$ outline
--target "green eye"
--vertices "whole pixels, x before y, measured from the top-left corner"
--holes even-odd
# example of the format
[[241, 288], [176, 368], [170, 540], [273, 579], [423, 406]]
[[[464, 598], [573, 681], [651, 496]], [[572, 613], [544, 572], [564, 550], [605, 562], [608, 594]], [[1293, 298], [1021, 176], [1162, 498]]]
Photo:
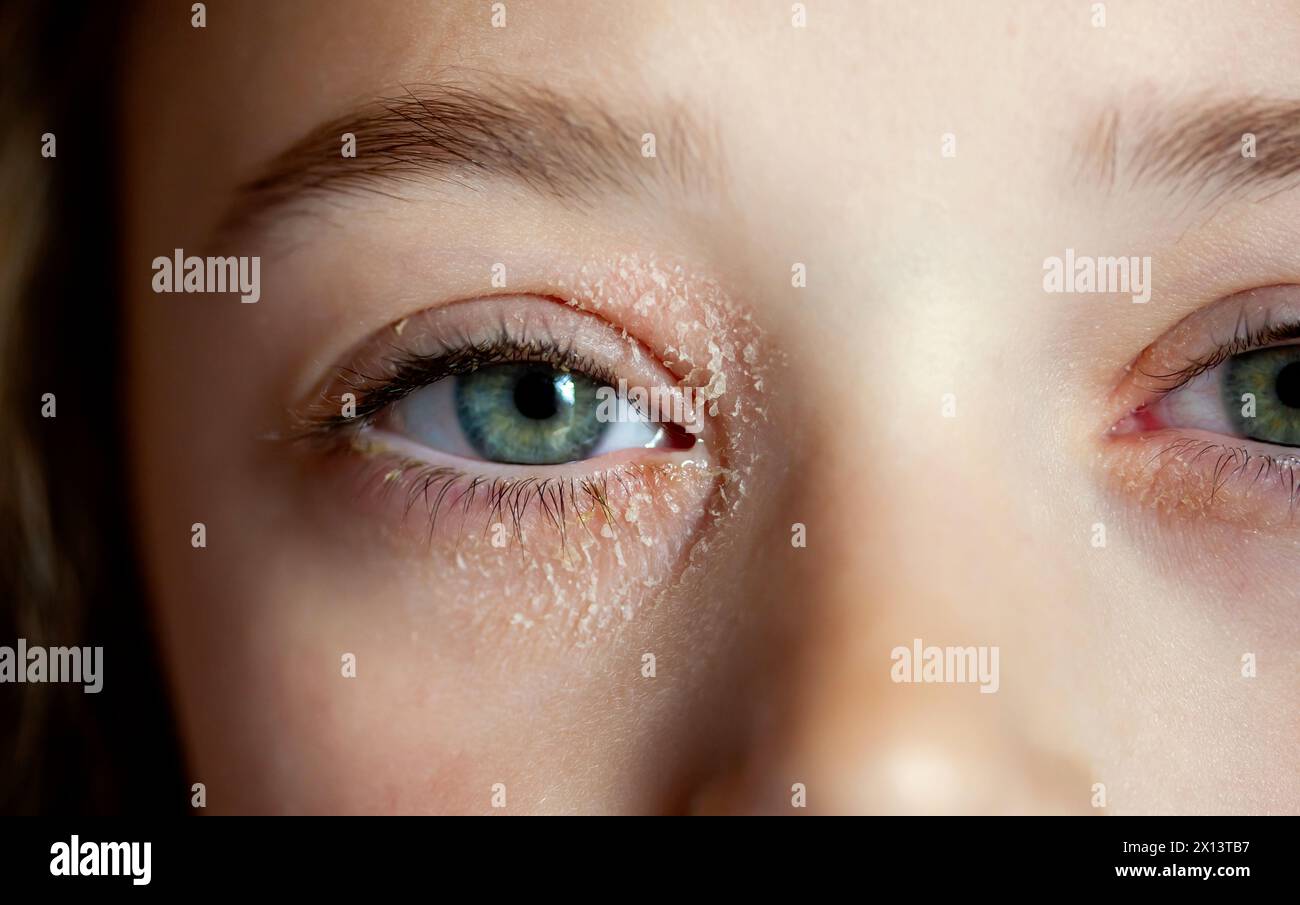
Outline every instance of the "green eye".
[[622, 379], [617, 390], [604, 381], [577, 370], [538, 361], [520, 361], [485, 365], [464, 373], [439, 377], [394, 403], [381, 428], [428, 449], [465, 459], [513, 465], [548, 466], [596, 458], [628, 449], [691, 449], [695, 437], [677, 424], [652, 420], [646, 412], [629, 403]]
[[455, 414], [467, 440], [484, 459], [505, 463], [542, 465], [568, 462], [587, 458], [602, 438], [606, 425], [597, 419], [598, 389], [603, 385], [582, 374], [535, 363], [512, 363], [489, 366], [454, 379]]
[[[1225, 409], [1242, 435], [1262, 442], [1288, 446], [1300, 446], [1300, 345], [1288, 345], [1256, 350], [1233, 356], [1224, 363], [1225, 374], [1221, 384]], [[1254, 417], [1249, 415], [1251, 399], [1254, 407]]]

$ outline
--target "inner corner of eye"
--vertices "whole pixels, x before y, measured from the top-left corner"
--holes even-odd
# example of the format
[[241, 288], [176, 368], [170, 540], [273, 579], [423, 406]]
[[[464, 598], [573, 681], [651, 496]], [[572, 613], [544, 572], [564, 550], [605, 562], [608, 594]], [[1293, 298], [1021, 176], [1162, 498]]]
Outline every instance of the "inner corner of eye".
[[1108, 432], [1110, 436], [1119, 437], [1150, 432], [1161, 429], [1166, 426], [1151, 406], [1144, 403], [1126, 414], [1111, 426]]
[[1300, 447], [1300, 346], [1288, 345], [1264, 347], [1225, 355], [1223, 360], [1179, 380], [1177, 385], [1128, 413], [1110, 428], [1112, 437], [1146, 433], [1167, 429], [1197, 431], [1237, 440], [1246, 439], [1281, 447]]
[[689, 426], [671, 422], [666, 422], [661, 425], [662, 444], [661, 448], [676, 450], [690, 450], [694, 447], [698, 439], [698, 430], [693, 432]]

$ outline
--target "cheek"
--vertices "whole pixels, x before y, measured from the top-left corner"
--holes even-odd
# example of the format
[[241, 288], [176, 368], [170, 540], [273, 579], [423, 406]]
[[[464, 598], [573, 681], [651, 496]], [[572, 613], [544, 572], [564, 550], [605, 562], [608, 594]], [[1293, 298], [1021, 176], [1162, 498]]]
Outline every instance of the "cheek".
[[[344, 517], [333, 500], [332, 519], [313, 512], [293, 528], [245, 532], [237, 557], [243, 565], [198, 605], [236, 605], [241, 628], [190, 639], [192, 644], [230, 650], [246, 660], [238, 681], [212, 694], [244, 702], [241, 715], [203, 713], [206, 763], [238, 762], [262, 793], [288, 809], [485, 812], [492, 783], [504, 781], [515, 790], [511, 808], [530, 808], [541, 790], [569, 784], [573, 802], [592, 793], [591, 777], [621, 760], [609, 751], [630, 730], [624, 694], [637, 691], [642, 650], [664, 651], [663, 614], [699, 597], [694, 580], [681, 579], [714, 488], [714, 475], [678, 471], [658, 475], [631, 493], [610, 496], [609, 513], [584, 525], [569, 514], [563, 541], [556, 526], [527, 520], [523, 539], [508, 534], [500, 546], [480, 522], [446, 523], [436, 536], [398, 524], [383, 529], [372, 518]], [[565, 768], [580, 749], [592, 760], [585, 779]], [[243, 744], [230, 745], [231, 730], [253, 733]], [[347, 664], [355, 664], [355, 678], [342, 675]]]
[[[162, 590], [185, 731], [198, 773], [229, 810], [478, 812], [487, 809], [488, 789], [504, 777], [517, 792], [511, 807], [526, 808], [535, 790], [571, 781], [562, 766], [581, 748], [599, 763], [619, 762], [604, 750], [621, 736], [622, 709], [608, 701], [611, 689], [635, 687], [646, 637], [661, 634], [664, 613], [696, 595], [680, 581], [716, 491], [717, 473], [707, 470], [657, 469], [610, 492], [607, 507], [583, 522], [570, 510], [558, 526], [536, 511], [521, 519], [522, 534], [494, 532], [486, 513], [455, 512], [430, 536], [424, 512], [414, 509], [405, 518], [379, 498], [366, 505], [348, 481], [354, 461], [339, 474], [315, 468], [263, 482], [254, 469], [233, 471], [212, 492], [172, 500], [178, 510], [200, 505], [209, 513], [209, 548], [166, 558]], [[574, 801], [592, 790], [575, 786]]]

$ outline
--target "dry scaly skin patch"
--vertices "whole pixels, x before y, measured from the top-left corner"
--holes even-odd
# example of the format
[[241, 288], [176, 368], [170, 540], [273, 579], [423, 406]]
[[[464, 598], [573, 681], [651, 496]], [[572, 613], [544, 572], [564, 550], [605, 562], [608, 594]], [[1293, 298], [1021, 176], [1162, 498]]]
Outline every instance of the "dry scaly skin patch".
[[[608, 493], [598, 507], [581, 498], [569, 501], [558, 526], [534, 501], [517, 521], [509, 516], [503, 545], [489, 506], [474, 504], [464, 511], [451, 504], [429, 534], [426, 507], [418, 501], [403, 523], [407, 540], [421, 543], [427, 573], [448, 606], [434, 608], [442, 630], [453, 629], [491, 645], [512, 634], [588, 646], [607, 638], [667, 593], [690, 594], [693, 582], [717, 556], [716, 539], [746, 499], [758, 454], [755, 434], [767, 420], [768, 355], [765, 341], [747, 312], [730, 300], [715, 281], [653, 257], [627, 255], [581, 267], [575, 276], [552, 278], [571, 305], [622, 327], [621, 335], [635, 357], [650, 351], [677, 377], [679, 386], [699, 392], [710, 419], [704, 442], [678, 459], [626, 468], [621, 479], [607, 480]], [[402, 494], [406, 476], [396, 464], [383, 477], [392, 494]], [[412, 620], [430, 619], [426, 600], [410, 602]], [[386, 451], [361, 445], [360, 453], [382, 455]], [[448, 502], [461, 502], [454, 492]]]

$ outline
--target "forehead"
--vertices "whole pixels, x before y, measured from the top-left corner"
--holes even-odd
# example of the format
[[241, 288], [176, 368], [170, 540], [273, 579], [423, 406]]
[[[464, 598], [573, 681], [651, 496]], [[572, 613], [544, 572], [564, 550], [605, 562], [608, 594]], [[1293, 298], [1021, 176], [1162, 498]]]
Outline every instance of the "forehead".
[[[133, 26], [126, 73], [128, 172], [134, 172], [135, 197], [158, 216], [175, 218], [174, 231], [217, 217], [233, 190], [296, 140], [345, 111], [408, 86], [468, 76], [483, 82], [519, 80], [577, 97], [592, 98], [628, 115], [663, 100], [682, 105], [720, 137], [717, 153], [746, 198], [780, 193], [783, 186], [835, 186], [839, 203], [888, 204], [933, 181], [942, 138], [951, 135], [964, 157], [978, 159], [980, 168], [944, 173], [948, 186], [1013, 177], [1028, 188], [1056, 182], [1067, 157], [1110, 107], [1147, 104], [1167, 91], [1273, 93], [1297, 80], [1286, 70], [1300, 27], [1300, 11], [1293, 3], [1257, 4], [1230, 11], [1205, 3], [1201, 15], [1173, 14], [1161, 3], [1085, 4], [915, 2], [907, 4], [809, 3], [801, 28], [789, 4], [730, 2], [511, 2], [503, 4], [390, 0], [381, 4], [287, 2], [210, 4], [205, 28], [193, 28], [188, 10], [161, 3], [139, 15]], [[166, 203], [178, 184], [187, 188], [183, 207]]]

